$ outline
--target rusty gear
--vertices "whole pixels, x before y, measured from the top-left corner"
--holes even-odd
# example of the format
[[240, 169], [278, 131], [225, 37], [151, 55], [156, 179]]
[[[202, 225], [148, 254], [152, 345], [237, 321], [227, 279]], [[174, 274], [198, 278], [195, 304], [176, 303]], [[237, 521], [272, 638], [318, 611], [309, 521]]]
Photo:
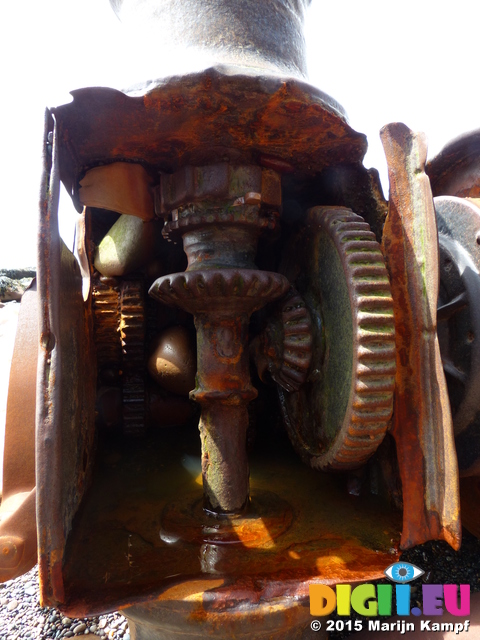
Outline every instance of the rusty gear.
[[279, 388], [282, 411], [289, 435], [296, 449], [314, 468], [344, 470], [359, 467], [371, 456], [384, 438], [392, 412], [395, 366], [395, 335], [392, 300], [388, 278], [380, 248], [368, 224], [351, 210], [334, 207], [317, 207], [309, 211], [306, 225], [294, 239], [286, 254], [282, 270], [296, 286], [311, 309], [319, 311], [323, 322], [313, 326], [313, 364], [307, 382], [298, 392], [286, 393]]
[[145, 329], [145, 315], [144, 284], [142, 279], [127, 279], [122, 282], [120, 301], [121, 316], [120, 329], [123, 359], [122, 364], [123, 410], [123, 425], [124, 433], [131, 436], [143, 435], [146, 429], [145, 408], [145, 353], [144, 349]]
[[94, 317], [94, 336], [97, 358], [97, 366], [100, 379], [104, 370], [113, 366], [118, 373], [121, 367], [122, 350], [118, 332], [120, 323], [120, 283], [118, 279], [111, 277], [100, 276], [94, 279], [92, 289], [92, 305]]
[[311, 317], [303, 299], [297, 291], [292, 287], [277, 305], [277, 310], [272, 314], [264, 331], [253, 341], [251, 349], [261, 380], [266, 382], [267, 372], [274, 381], [284, 389], [289, 392], [298, 390], [306, 380], [312, 357], [312, 338]]
[[93, 288], [94, 336], [97, 356], [99, 379], [99, 393], [106, 384], [108, 388], [117, 388], [121, 389], [123, 413], [123, 429], [126, 434], [135, 436], [144, 434], [146, 428], [145, 411], [145, 356], [144, 349], [145, 325], [144, 282], [140, 279], [128, 279], [120, 281], [116, 278], [99, 276], [95, 278]]

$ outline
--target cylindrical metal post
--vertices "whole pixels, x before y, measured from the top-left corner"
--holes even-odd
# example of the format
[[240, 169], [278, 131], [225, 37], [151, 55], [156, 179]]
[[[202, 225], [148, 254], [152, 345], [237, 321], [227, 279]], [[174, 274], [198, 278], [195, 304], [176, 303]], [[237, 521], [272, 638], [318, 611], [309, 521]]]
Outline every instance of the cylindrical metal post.
[[285, 293], [290, 286], [288, 280], [280, 274], [249, 269], [208, 269], [204, 271], [188, 271], [161, 277], [152, 286], [149, 294], [164, 303], [176, 305], [194, 314], [197, 333], [197, 387], [190, 395], [203, 407], [199, 426], [202, 446], [202, 471], [206, 509], [218, 515], [240, 514], [248, 502], [249, 490], [246, 432], [248, 425], [247, 403], [258, 395], [250, 382], [248, 347], [248, 324], [251, 313]]
[[110, 0], [112, 7], [121, 20], [133, 25], [138, 24], [147, 43], [153, 31], [152, 54], [160, 60], [165, 69], [165, 53], [170, 57], [178, 42], [190, 51], [189, 62], [192, 67], [201, 63], [204, 67], [218, 64], [230, 64], [242, 67], [252, 67], [256, 72], [268, 70], [269, 74], [282, 74], [306, 77], [305, 42], [303, 31], [304, 12], [311, 0], [239, 0], [181, 0]]
[[249, 491], [249, 476], [246, 449], [246, 432], [248, 424], [247, 404], [258, 394], [250, 383], [248, 349], [246, 349], [248, 333], [248, 316], [245, 312], [234, 315], [235, 311], [231, 308], [229, 316], [221, 312], [221, 304], [213, 308], [208, 316], [201, 314], [195, 316], [198, 343], [197, 358], [197, 387], [190, 395], [203, 407], [199, 426], [202, 448], [202, 471], [206, 509], [218, 513], [240, 513], [247, 503]]
[[186, 272], [160, 277], [151, 287], [150, 294], [164, 303], [178, 306], [193, 314], [197, 333], [197, 366], [196, 387], [189, 395], [201, 405], [202, 411], [199, 425], [202, 449], [202, 469], [205, 510], [218, 516], [241, 514], [249, 500], [249, 473], [246, 449], [246, 434], [249, 420], [247, 405], [258, 394], [250, 382], [248, 338], [249, 319], [252, 313], [285, 293], [290, 286], [288, 280], [280, 274], [257, 270], [254, 260], [259, 236], [266, 229], [274, 230], [281, 200], [280, 178], [275, 172], [253, 165], [242, 166], [223, 163], [217, 165], [185, 168], [163, 179], [161, 185], [162, 209], [173, 218], [165, 224], [164, 234], [181, 235], [188, 263]]

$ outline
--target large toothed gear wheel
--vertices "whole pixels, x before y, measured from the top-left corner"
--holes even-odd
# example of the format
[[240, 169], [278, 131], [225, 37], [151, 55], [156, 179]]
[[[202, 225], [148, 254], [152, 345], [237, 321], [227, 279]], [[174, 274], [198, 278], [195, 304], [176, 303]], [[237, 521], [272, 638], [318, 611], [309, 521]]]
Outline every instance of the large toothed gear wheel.
[[351, 210], [337, 207], [315, 207], [308, 212], [306, 224], [294, 237], [285, 252], [281, 270], [301, 294], [312, 317], [313, 356], [309, 376], [300, 390], [291, 393], [279, 388], [281, 406], [288, 433], [297, 451], [315, 468], [326, 470], [346, 470], [360, 467], [373, 454], [385, 436], [392, 414], [395, 367], [395, 334], [392, 297], [382, 253], [368, 224]]

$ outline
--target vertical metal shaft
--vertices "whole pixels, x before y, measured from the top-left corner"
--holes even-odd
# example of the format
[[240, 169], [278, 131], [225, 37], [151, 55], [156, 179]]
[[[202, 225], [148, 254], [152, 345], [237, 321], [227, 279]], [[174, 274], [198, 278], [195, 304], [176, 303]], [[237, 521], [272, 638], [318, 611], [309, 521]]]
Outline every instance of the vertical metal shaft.
[[[197, 386], [189, 395], [203, 407], [199, 425], [202, 448], [202, 470], [206, 510], [219, 515], [240, 514], [247, 504], [249, 495], [249, 474], [246, 447], [246, 435], [248, 424], [248, 403], [258, 394], [250, 382], [249, 367], [248, 329], [251, 313], [287, 292], [289, 281], [278, 273], [258, 271], [254, 262], [259, 234], [262, 230], [275, 227], [275, 215], [261, 207], [262, 192], [280, 203], [279, 178], [255, 166], [239, 167], [223, 165], [183, 170], [162, 185], [164, 199], [169, 198], [174, 214], [166, 226], [166, 233], [180, 233], [188, 260], [187, 272], [164, 276], [151, 285], [150, 294], [165, 303], [177, 305], [193, 314], [197, 333]], [[177, 195], [188, 204], [180, 208]]]
[[199, 314], [194, 317], [197, 331], [198, 359], [197, 386], [190, 396], [201, 404], [202, 410], [199, 426], [202, 449], [202, 473], [206, 508], [214, 512], [229, 513], [238, 513], [245, 507], [249, 492], [249, 475], [246, 448], [246, 433], [248, 425], [248, 403], [257, 396], [257, 392], [250, 383], [248, 350], [247, 346], [249, 314], [229, 315], [222, 313], [221, 303], [209, 314]]

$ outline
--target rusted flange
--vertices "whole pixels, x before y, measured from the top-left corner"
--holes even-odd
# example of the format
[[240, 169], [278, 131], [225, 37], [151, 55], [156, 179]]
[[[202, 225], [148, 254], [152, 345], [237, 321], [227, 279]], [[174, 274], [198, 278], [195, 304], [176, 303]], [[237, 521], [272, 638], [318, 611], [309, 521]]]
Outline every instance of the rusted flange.
[[60, 130], [59, 143], [61, 177], [79, 210], [78, 183], [88, 169], [98, 165], [121, 161], [143, 164], [153, 175], [159, 170], [169, 173], [189, 164], [198, 166], [217, 163], [219, 159], [236, 164], [260, 164], [264, 166], [280, 161], [291, 170], [314, 172], [343, 163], [360, 164], [367, 147], [365, 135], [356, 132], [347, 124], [345, 113], [338, 103], [315, 87], [296, 79], [250, 73], [230, 67], [223, 66], [188, 75], [159, 80], [128, 94], [110, 88], [87, 88], [73, 91], [73, 102], [53, 109]]

